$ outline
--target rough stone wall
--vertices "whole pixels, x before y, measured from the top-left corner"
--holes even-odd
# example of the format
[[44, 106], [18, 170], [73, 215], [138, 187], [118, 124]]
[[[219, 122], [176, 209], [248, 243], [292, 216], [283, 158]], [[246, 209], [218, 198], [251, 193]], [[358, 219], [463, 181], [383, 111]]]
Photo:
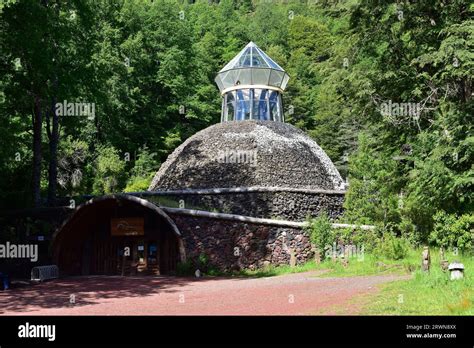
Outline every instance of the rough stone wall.
[[290, 249], [294, 249], [297, 265], [310, 260], [314, 256], [308, 234], [303, 229], [246, 223], [210, 218], [195, 217], [176, 214], [170, 214], [171, 218], [175, 221], [182, 234], [187, 259], [196, 260], [202, 252], [209, 258], [210, 264], [220, 270], [225, 271], [248, 269], [254, 269], [268, 265], [281, 265], [290, 263]]
[[212, 125], [189, 138], [174, 151], [162, 165], [149, 186], [149, 191], [180, 189], [228, 188], [246, 186], [289, 187], [314, 189], [341, 190], [345, 187], [344, 182], [331, 160], [318, 144], [301, 130], [287, 123], [268, 121], [250, 121], [226, 122]]
[[256, 217], [260, 218], [279, 219], [294, 221], [305, 221], [308, 216], [318, 216], [323, 210], [327, 212], [332, 219], [334, 219], [341, 215], [343, 211], [342, 205], [344, 200], [344, 195], [338, 194], [291, 192], [280, 191], [282, 192], [253, 192], [241, 193], [207, 194], [204, 195], [192, 194], [144, 197], [148, 200], [158, 205], [162, 205], [167, 206], [171, 203], [173, 207], [177, 207], [210, 211]]

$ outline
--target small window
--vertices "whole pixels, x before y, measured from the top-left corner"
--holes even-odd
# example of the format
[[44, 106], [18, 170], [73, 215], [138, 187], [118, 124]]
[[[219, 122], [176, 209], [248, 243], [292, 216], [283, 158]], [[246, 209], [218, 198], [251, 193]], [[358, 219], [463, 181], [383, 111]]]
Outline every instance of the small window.
[[234, 116], [235, 110], [234, 103], [227, 103], [225, 118], [226, 121], [232, 121], [234, 120]]

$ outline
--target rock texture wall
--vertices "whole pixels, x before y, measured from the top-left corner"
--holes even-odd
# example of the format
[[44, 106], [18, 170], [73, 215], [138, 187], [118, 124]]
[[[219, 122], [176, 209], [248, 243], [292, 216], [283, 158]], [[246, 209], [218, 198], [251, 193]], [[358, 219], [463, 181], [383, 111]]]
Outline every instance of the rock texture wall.
[[326, 211], [333, 220], [341, 215], [343, 211], [342, 205], [344, 200], [344, 194], [311, 193], [299, 192], [289, 192], [281, 191], [279, 192], [257, 192], [235, 193], [211, 194], [189, 194], [157, 196], [148, 196], [144, 198], [158, 205], [168, 206], [219, 212], [224, 213], [271, 219], [280, 219], [292, 221], [305, 221], [308, 216], [318, 216], [322, 211]]
[[171, 218], [175, 221], [181, 232], [186, 253], [188, 259], [196, 260], [202, 252], [209, 258], [210, 265], [224, 271], [260, 268], [270, 264], [275, 265], [290, 264], [290, 250], [294, 251], [297, 264], [303, 263], [309, 260], [314, 256], [308, 234], [303, 229], [237, 222], [211, 218], [195, 217], [176, 214], [170, 214]]
[[304, 188], [336, 190], [344, 189], [344, 182], [331, 160], [316, 142], [298, 128], [286, 123], [269, 121], [240, 121], [215, 124], [191, 136], [171, 154], [154, 177], [149, 190], [190, 189], [262, 186]]

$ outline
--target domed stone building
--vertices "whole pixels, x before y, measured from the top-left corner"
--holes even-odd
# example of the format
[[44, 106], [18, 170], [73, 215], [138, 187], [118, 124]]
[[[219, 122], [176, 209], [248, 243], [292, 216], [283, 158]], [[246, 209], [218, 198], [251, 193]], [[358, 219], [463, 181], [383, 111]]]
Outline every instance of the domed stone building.
[[291, 125], [282, 122], [245, 120], [217, 124], [204, 129], [188, 139], [171, 154], [155, 176], [149, 189], [153, 190], [250, 187], [280, 187], [306, 189], [340, 190], [344, 188], [344, 183], [336, 168], [322, 149], [302, 131]]
[[[344, 182], [334, 165], [319, 145], [302, 131], [285, 122], [281, 96], [289, 79], [288, 74], [256, 45], [251, 42], [217, 74], [216, 81], [222, 96], [221, 123], [210, 126], [189, 138], [171, 154], [156, 174], [147, 192], [142, 192], [94, 198], [80, 207], [56, 234], [54, 249], [57, 262], [72, 273], [88, 274], [93, 273], [174, 273], [179, 262], [194, 262], [204, 254], [210, 265], [221, 270], [251, 269], [270, 264], [288, 264], [292, 258], [297, 264], [309, 260], [314, 254], [304, 223], [308, 216], [316, 216], [325, 210], [333, 219], [341, 214], [344, 195]], [[130, 252], [127, 259], [120, 250], [128, 247]]]
[[220, 123], [204, 129], [187, 140], [173, 152], [162, 166], [151, 183], [149, 191], [188, 191], [178, 196], [192, 206], [222, 212], [262, 218], [276, 217], [296, 221], [304, 221], [308, 215], [317, 215], [321, 210], [325, 210], [334, 217], [340, 214], [344, 182], [329, 158], [317, 144], [300, 130], [291, 125], [280, 122], [246, 120]]

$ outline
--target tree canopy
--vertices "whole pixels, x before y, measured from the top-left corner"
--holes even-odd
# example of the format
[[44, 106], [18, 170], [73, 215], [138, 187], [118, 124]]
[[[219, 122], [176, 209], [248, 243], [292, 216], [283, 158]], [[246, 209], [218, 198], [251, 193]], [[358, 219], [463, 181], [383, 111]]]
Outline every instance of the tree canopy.
[[[54, 205], [55, 197], [143, 190], [169, 154], [188, 137], [219, 120], [221, 100], [214, 78], [216, 73], [250, 41], [254, 41], [291, 75], [284, 99], [286, 121], [304, 130], [322, 146], [350, 183], [345, 204], [347, 222], [379, 223], [424, 242], [433, 227], [435, 214], [473, 214], [473, 147], [474, 5], [469, 0], [403, 1], [345, 0], [295, 1], [202, 1], [191, 2], [164, 0], [120, 1], [1, 0], [0, 6], [0, 133], [1, 209]], [[87, 113], [72, 116], [58, 115], [56, 103], [87, 105]]]

